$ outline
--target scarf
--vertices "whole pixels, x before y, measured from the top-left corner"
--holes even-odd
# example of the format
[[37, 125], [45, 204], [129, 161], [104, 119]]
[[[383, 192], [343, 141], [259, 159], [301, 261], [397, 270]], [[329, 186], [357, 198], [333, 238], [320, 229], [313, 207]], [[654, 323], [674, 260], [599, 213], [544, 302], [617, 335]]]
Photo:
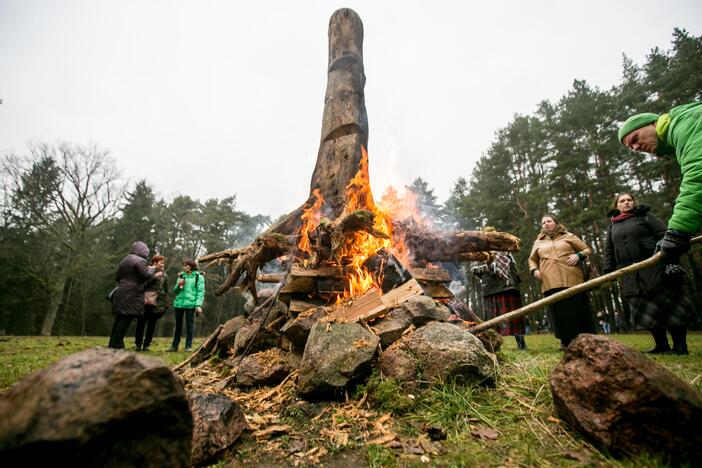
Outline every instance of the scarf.
[[511, 258], [510, 254], [505, 252], [497, 252], [493, 261], [493, 270], [495, 274], [505, 280], [509, 280], [509, 273]]
[[618, 214], [618, 215], [611, 217], [611, 222], [614, 223], [625, 220], [634, 216], [634, 210], [631, 210], [631, 211]]

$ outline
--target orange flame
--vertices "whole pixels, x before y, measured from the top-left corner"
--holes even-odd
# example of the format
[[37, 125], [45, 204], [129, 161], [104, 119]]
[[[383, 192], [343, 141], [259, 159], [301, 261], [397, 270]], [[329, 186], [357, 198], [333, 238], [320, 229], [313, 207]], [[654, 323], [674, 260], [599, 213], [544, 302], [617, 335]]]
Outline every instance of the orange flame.
[[[371, 191], [368, 166], [368, 153], [362, 145], [360, 166], [359, 170], [346, 186], [346, 207], [342, 217], [346, 216], [357, 210], [367, 210], [373, 214], [373, 229], [387, 235], [387, 239], [376, 237], [364, 231], [359, 231], [347, 235], [339, 252], [347, 272], [348, 285], [342, 297], [349, 298], [363, 293], [374, 287], [381, 290], [382, 276], [378, 277], [372, 272], [363, 267], [364, 262], [383, 247], [391, 252], [404, 263], [408, 265], [409, 253], [402, 238], [393, 239], [392, 220], [412, 218], [420, 221], [415, 198], [411, 191], [406, 191], [402, 200], [397, 196], [397, 192], [391, 186], [386, 192], [381, 201], [382, 209], [376, 205]], [[304, 211], [302, 219], [301, 237], [297, 247], [311, 255], [309, 235], [320, 223], [320, 209], [324, 201], [318, 190], [313, 190], [316, 199], [312, 206]], [[343, 298], [337, 297], [337, 304]]]
[[304, 210], [303, 214], [301, 215], [302, 225], [300, 232], [301, 236], [298, 245], [299, 249], [312, 255], [309, 238], [309, 233], [315, 229], [319, 224], [321, 213], [320, 209], [324, 201], [324, 200], [318, 189], [314, 189], [312, 193], [315, 198], [313, 205], [309, 208]]
[[[342, 258], [350, 258], [351, 273], [348, 274], [349, 285], [344, 297], [351, 297], [362, 293], [375, 286], [379, 289], [383, 278], [376, 277], [369, 271], [362, 266], [365, 261], [380, 249], [391, 247], [391, 240], [376, 237], [366, 232], [356, 232], [347, 237], [341, 251]], [[346, 196], [347, 204], [343, 215], [345, 216], [357, 210], [368, 210], [374, 214], [374, 229], [388, 235], [391, 239], [391, 219], [382, 211], [377, 208], [371, 192], [368, 165], [368, 155], [366, 149], [362, 145], [361, 150], [362, 154], [359, 171], [349, 183], [346, 188]]]

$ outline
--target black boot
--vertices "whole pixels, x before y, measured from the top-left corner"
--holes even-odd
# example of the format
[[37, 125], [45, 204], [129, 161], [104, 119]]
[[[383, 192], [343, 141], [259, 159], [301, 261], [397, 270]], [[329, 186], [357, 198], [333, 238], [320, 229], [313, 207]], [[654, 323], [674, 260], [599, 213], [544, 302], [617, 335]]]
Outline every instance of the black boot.
[[689, 354], [686, 341], [687, 328], [686, 325], [677, 325], [669, 328], [670, 333], [673, 341], [673, 345], [672, 352], [677, 355], [687, 355]]
[[649, 330], [653, 337], [654, 338], [655, 346], [653, 349], [646, 351], [646, 353], [653, 354], [661, 354], [670, 352], [671, 350], [670, 346], [668, 342], [665, 328], [653, 328]]
[[517, 343], [517, 349], [520, 350], [526, 350], [527, 348], [525, 341], [524, 335], [514, 335]]

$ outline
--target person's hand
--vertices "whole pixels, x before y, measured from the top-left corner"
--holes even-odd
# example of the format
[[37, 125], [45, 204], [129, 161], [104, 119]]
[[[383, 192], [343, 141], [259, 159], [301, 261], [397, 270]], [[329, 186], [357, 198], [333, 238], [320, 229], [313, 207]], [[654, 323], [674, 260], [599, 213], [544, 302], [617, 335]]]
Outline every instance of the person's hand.
[[569, 256], [568, 257], [566, 262], [568, 266], [573, 266], [577, 265], [580, 259], [580, 258], [577, 254], [573, 254]]
[[195, 310], [196, 314], [201, 315], [203, 314], [202, 308], [200, 307], [196, 307]]
[[656, 252], [661, 251], [664, 256], [671, 259], [676, 259], [686, 253], [690, 248], [690, 242], [691, 234], [681, 231], [668, 229], [663, 237], [656, 245]]
[[154, 275], [154, 277], [159, 278], [163, 277], [164, 273], [162, 270], [157, 271]]
[[540, 270], [534, 270], [533, 276], [538, 280], [540, 281], [541, 279], [541, 275]]

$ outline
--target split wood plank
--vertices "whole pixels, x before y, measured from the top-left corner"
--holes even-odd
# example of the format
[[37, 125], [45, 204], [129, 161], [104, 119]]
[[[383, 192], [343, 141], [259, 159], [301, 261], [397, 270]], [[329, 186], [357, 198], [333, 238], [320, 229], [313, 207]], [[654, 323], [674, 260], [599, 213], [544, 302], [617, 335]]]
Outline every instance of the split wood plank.
[[335, 267], [321, 267], [314, 269], [306, 269], [298, 265], [293, 265], [292, 270], [291, 268], [290, 276], [297, 277], [324, 277], [345, 278], [345, 273], [342, 269]]
[[291, 299], [289, 307], [290, 312], [297, 312], [295, 313], [303, 312], [310, 309], [319, 307], [323, 303], [319, 302], [308, 301], [297, 299]]
[[346, 322], [355, 322], [361, 320], [370, 320], [378, 317], [382, 315], [386, 312], [386, 307], [381, 298], [379, 291], [374, 288], [372, 288], [359, 297], [354, 299], [347, 304], [342, 304], [334, 314], [342, 320]]
[[423, 281], [418, 281], [424, 291], [426, 295], [427, 295], [435, 299], [450, 299], [454, 298], [454, 295], [447, 287], [440, 283]]
[[414, 278], [405, 283], [389, 291], [380, 298], [388, 309], [398, 306], [410, 298], [415, 296], [422, 295], [423, 291], [419, 283]]
[[284, 294], [295, 293], [306, 293], [314, 291], [315, 285], [314, 278], [310, 277], [297, 277], [290, 275], [286, 283], [283, 287], [280, 292]]
[[447, 270], [440, 268], [412, 268], [409, 270], [413, 278], [414, 277], [417, 280], [423, 281], [446, 282], [451, 282], [451, 277]]

